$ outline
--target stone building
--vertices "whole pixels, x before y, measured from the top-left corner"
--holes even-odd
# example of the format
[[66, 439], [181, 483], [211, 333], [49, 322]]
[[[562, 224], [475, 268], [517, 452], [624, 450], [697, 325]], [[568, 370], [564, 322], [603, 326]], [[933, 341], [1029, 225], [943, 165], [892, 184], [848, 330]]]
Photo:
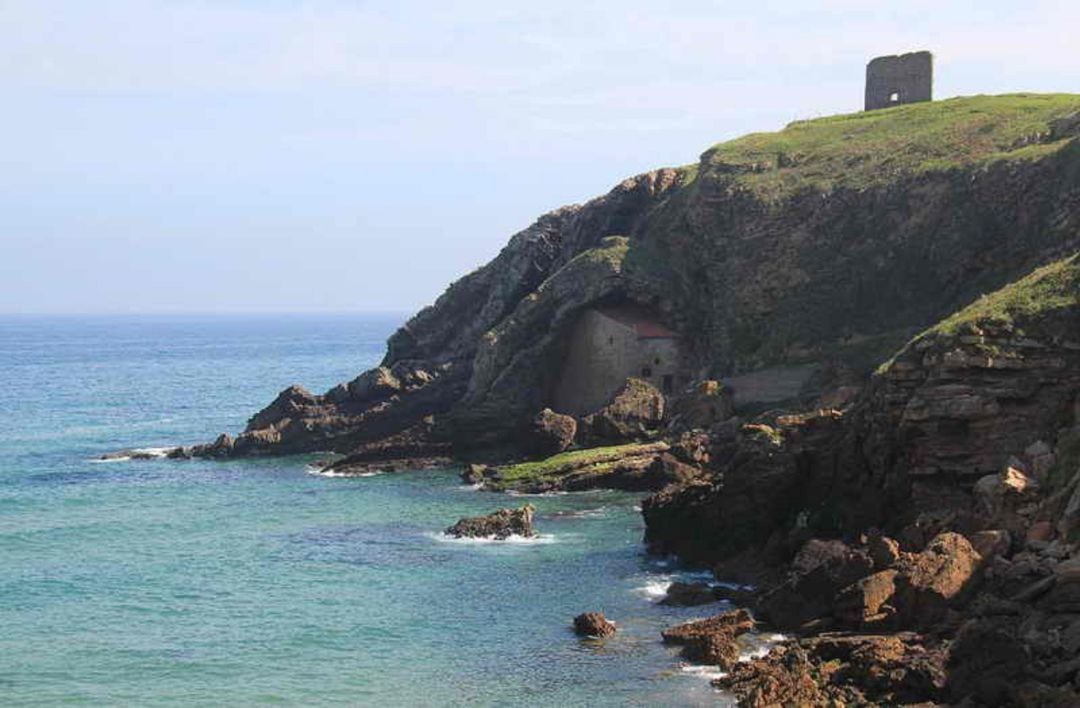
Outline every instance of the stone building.
[[557, 411], [573, 415], [589, 414], [604, 406], [621, 388], [628, 378], [635, 377], [648, 381], [668, 395], [688, 383], [678, 335], [659, 322], [655, 315], [642, 308], [631, 306], [613, 306], [590, 309], [584, 312], [571, 331], [561, 372], [554, 392], [552, 406]]
[[927, 50], [899, 55], [877, 57], [868, 64], [866, 69], [865, 106], [866, 111], [932, 100], [933, 72], [933, 54]]

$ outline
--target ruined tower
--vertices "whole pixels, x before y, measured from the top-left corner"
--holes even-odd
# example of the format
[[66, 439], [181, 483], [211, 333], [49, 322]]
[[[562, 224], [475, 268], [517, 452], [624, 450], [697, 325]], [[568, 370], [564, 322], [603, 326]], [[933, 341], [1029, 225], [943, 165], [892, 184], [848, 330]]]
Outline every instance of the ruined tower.
[[933, 68], [933, 54], [927, 50], [899, 55], [877, 57], [866, 66], [865, 109], [866, 111], [932, 100]]

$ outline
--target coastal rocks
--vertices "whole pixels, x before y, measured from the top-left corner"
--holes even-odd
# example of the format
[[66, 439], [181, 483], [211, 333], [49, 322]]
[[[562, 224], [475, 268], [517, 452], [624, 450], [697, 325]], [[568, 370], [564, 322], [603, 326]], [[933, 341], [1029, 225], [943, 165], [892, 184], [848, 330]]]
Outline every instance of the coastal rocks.
[[868, 547], [851, 547], [841, 542], [812, 540], [806, 544], [791, 564], [790, 578], [762, 595], [759, 605], [760, 612], [773, 626], [790, 630], [816, 629], [833, 625], [858, 629], [877, 627], [928, 628], [945, 619], [948, 612], [968, 599], [978, 584], [982, 559], [967, 539], [957, 533], [945, 532], [934, 538], [921, 553], [882, 557], [881, 544], [873, 543]]
[[364, 402], [388, 398], [402, 390], [402, 384], [388, 367], [380, 366], [363, 373], [347, 384], [348, 397], [353, 401]]
[[978, 583], [982, 560], [966, 538], [959, 534], [946, 532], [934, 538], [921, 553], [906, 556], [901, 563], [902, 572], [897, 577], [897, 596], [895, 601], [905, 626], [927, 628], [943, 620], [948, 610], [967, 599]]
[[513, 536], [529, 538], [537, 535], [533, 525], [535, 508], [528, 504], [518, 509], [502, 509], [485, 516], [464, 518], [445, 530], [446, 535], [457, 538], [486, 538], [498, 540], [505, 540]]
[[583, 421], [585, 434], [591, 439], [610, 442], [623, 442], [642, 439], [654, 436], [661, 427], [664, 420], [665, 408], [665, 397], [655, 386], [641, 379], [630, 378], [609, 404], [593, 414], [585, 417]]
[[525, 438], [524, 445], [530, 453], [543, 457], [547, 457], [564, 451], [572, 445], [577, 431], [577, 421], [571, 416], [556, 413], [549, 408], [545, 408], [538, 413], [531, 422]]
[[734, 414], [733, 398], [730, 390], [719, 381], [707, 380], [699, 383], [692, 390], [677, 397], [672, 405], [670, 427], [677, 430], [707, 429], [718, 423], [730, 419]]
[[738, 425], [736, 419], [714, 427], [705, 475], [696, 477], [687, 484], [668, 487], [644, 500], [642, 507], [646, 525], [645, 539], [651, 553], [675, 554], [690, 562], [713, 565], [774, 542], [778, 555], [793, 552], [806, 537], [806, 525], [815, 519], [809, 512], [825, 488], [812, 488], [806, 465], [812, 449], [831, 449], [833, 439], [843, 432], [840, 414], [824, 412], [801, 416], [792, 416], [774, 421], [775, 425], [761, 423]]
[[616, 634], [617, 629], [614, 623], [608, 620], [603, 613], [597, 612], [586, 612], [575, 617], [573, 621], [574, 632], [581, 637], [601, 638]]
[[737, 664], [728, 675], [713, 681], [714, 686], [733, 692], [740, 706], [762, 708], [769, 706], [852, 705], [903, 705], [928, 702], [935, 703], [945, 696], [946, 673], [944, 669], [946, 654], [941, 647], [916, 634], [905, 633], [892, 636], [862, 635], [837, 635], [783, 642], [764, 657]]
[[665, 630], [661, 633], [664, 643], [682, 646], [682, 656], [688, 660], [696, 663], [716, 665], [726, 670], [735, 665], [739, 657], [738, 637], [752, 630], [755, 624], [753, 619], [745, 609], [738, 609], [720, 614], [710, 618], [680, 625]]

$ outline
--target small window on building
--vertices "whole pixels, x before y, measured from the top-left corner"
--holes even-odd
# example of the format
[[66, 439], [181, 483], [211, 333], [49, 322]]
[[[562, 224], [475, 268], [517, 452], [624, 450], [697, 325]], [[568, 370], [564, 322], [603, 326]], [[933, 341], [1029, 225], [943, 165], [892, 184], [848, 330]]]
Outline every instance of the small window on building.
[[642, 378], [650, 378], [652, 375], [652, 368], [647, 366], [642, 368], [641, 373]]
[[892, 92], [889, 97], [889, 101], [892, 103], [898, 103], [900, 100], [900, 94], [897, 92]]
[[609, 336], [608, 342], [609, 340], [609, 345], [614, 345], [614, 338], [613, 336]]
[[655, 358], [654, 360], [654, 364], [658, 366], [661, 364], [661, 359], [659, 358]]
[[662, 389], [665, 394], [669, 394], [673, 393], [674, 385], [674, 380], [672, 375], [664, 375], [662, 379]]

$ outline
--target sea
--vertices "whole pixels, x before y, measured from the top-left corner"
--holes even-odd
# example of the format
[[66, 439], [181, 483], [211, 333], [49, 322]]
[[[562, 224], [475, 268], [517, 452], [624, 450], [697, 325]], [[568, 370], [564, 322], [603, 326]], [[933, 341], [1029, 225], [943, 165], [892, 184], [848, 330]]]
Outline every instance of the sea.
[[[247, 418], [293, 382], [319, 393], [379, 363], [387, 336], [405, 320], [402, 314], [0, 316], [0, 705], [371, 705], [375, 706], [528, 705], [724, 705], [729, 699], [709, 686], [710, 671], [686, 665], [659, 640], [661, 628], [720, 611], [725, 607], [673, 608], [657, 604], [668, 582], [708, 577], [643, 551], [640, 495], [603, 491], [521, 498], [478, 491], [460, 482], [458, 469], [424, 470], [346, 478], [315, 474], [315, 455], [243, 460], [99, 460], [101, 454], [127, 448], [151, 449], [211, 440], [220, 433], [242, 431]], [[441, 531], [460, 518], [528, 502], [537, 507], [537, 540], [451, 541]], [[580, 639], [571, 632], [571, 618], [584, 611], [603, 611], [620, 629], [605, 641]]]

